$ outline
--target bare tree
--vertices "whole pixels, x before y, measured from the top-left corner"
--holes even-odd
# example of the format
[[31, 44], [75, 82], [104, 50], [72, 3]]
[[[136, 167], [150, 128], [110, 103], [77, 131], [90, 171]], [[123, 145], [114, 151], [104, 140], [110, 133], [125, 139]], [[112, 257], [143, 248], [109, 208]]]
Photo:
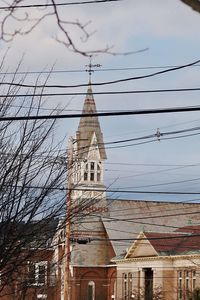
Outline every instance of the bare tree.
[[142, 299], [146, 299], [146, 297], [150, 299], [151, 298], [153, 300], [165, 300], [164, 293], [161, 287], [155, 287], [148, 295], [148, 291], [146, 291], [146, 293], [144, 288], [140, 288], [139, 290], [133, 290], [132, 292], [131, 299], [139, 300]]
[[[66, 184], [73, 172], [67, 169], [73, 169], [73, 158], [68, 159], [67, 149], [63, 149], [66, 142], [65, 136], [60, 140], [58, 133], [59, 125], [55, 119], [38, 119], [43, 112], [44, 102], [42, 96], [46, 82], [38, 87], [38, 79], [33, 88], [22, 93], [28, 96], [21, 96], [21, 87], [15, 83], [22, 83], [24, 79], [17, 76], [18, 69], [10, 84], [6, 85], [6, 75], [1, 79], [0, 90], [0, 175], [0, 282], [0, 296], [8, 294], [13, 296], [13, 299], [27, 299], [26, 297], [33, 287], [32, 269], [32, 263], [40, 261], [46, 261], [49, 273], [52, 253], [55, 246], [52, 242], [56, 231], [61, 230], [69, 223], [80, 222], [82, 217], [88, 215], [87, 208], [100, 200], [95, 198], [91, 199], [86, 198], [76, 202], [67, 212], [66, 196], [70, 191], [66, 188]], [[63, 111], [57, 107], [46, 115], [56, 115]], [[15, 119], [21, 116], [26, 116], [20, 121]], [[30, 118], [33, 114], [36, 118], [34, 120]], [[6, 121], [4, 117], [10, 117]]]
[[58, 3], [54, 0], [48, 0], [43, 3], [39, 2], [34, 4], [27, 4], [27, 0], [11, 0], [5, 2], [5, 5], [0, 7], [0, 39], [7, 41], [11, 41], [18, 35], [25, 35], [29, 33], [35, 29], [38, 25], [48, 18], [52, 18], [54, 25], [55, 30], [59, 34], [54, 38], [61, 43], [63, 43], [66, 47], [75, 52], [79, 53], [83, 55], [90, 55], [97, 52], [108, 52], [111, 48], [106, 46], [102, 49], [98, 49], [90, 51], [86, 51], [81, 49], [78, 45], [77, 41], [72, 37], [72, 31], [77, 29], [79, 34], [81, 42], [86, 42], [93, 33], [89, 30], [88, 25], [92, 22], [90, 21], [83, 23], [78, 20], [70, 20], [63, 16], [63, 8], [69, 5], [74, 5], [74, 6], [87, 4], [98, 5], [107, 2], [116, 2], [120, 0], [96, 0], [68, 2], [62, 3]]
[[[35, 259], [38, 254], [38, 248], [41, 252], [40, 255], [44, 260], [47, 254], [44, 250], [50, 249], [52, 237], [58, 225], [58, 219], [66, 217], [66, 192], [65, 188], [66, 174], [66, 151], [63, 151], [63, 144], [56, 136], [56, 129], [57, 124], [55, 120], [30, 120], [29, 116], [33, 114], [37, 116], [40, 115], [43, 103], [42, 96], [38, 97], [34, 96], [37, 90], [37, 83], [32, 92], [33, 96], [29, 97], [17, 97], [20, 88], [10, 86], [6, 89], [4, 85], [0, 85], [1, 92], [6, 93], [6, 97], [0, 99], [0, 171], [1, 175], [0, 182], [0, 256], [1, 288], [3, 292], [7, 293], [23, 284], [20, 280], [24, 282], [23, 278], [27, 279], [27, 261]], [[28, 118], [23, 121], [15, 121], [16, 116], [25, 116]], [[12, 121], [3, 121], [6, 116], [14, 117]], [[12, 80], [21, 82], [22, 79], [18, 80], [15, 75]], [[58, 109], [49, 113], [58, 113]], [[8, 286], [13, 287], [8, 290]], [[4, 80], [2, 77], [2, 84]]]
[[195, 10], [195, 11], [200, 13], [200, 1], [198, 0], [181, 0], [182, 2], [189, 6], [194, 10]]
[[187, 298], [189, 300], [200, 300], [200, 289], [198, 288], [195, 289], [191, 292], [187, 293], [189, 294]]

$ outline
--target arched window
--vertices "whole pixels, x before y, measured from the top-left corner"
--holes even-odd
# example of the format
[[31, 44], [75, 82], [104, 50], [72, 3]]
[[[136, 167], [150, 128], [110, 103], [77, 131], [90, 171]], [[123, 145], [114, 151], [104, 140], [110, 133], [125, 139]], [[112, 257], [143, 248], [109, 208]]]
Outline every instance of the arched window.
[[87, 300], [95, 300], [95, 283], [92, 281], [91, 280], [88, 284], [88, 295]]

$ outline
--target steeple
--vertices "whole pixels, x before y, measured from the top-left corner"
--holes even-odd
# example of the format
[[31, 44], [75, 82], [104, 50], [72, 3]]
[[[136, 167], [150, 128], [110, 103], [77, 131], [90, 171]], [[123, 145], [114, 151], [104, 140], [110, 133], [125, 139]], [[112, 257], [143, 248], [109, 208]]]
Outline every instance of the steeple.
[[76, 133], [77, 149], [77, 154], [79, 159], [85, 159], [88, 157], [91, 145], [92, 146], [96, 146], [97, 149], [98, 147], [100, 157], [98, 159], [103, 160], [107, 159], [103, 140], [103, 134], [102, 134], [98, 118], [95, 114], [97, 113], [91, 85], [91, 82], [89, 82], [86, 96], [83, 107], [82, 114], [89, 114], [93, 115], [94, 113], [94, 116], [86, 116], [88, 117], [81, 116], [79, 124], [78, 129]]

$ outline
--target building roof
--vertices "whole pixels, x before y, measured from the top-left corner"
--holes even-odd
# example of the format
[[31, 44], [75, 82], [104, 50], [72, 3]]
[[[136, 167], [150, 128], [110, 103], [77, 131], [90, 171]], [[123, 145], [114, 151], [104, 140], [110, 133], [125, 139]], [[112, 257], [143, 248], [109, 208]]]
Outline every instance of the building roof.
[[[119, 255], [128, 249], [137, 237], [139, 232], [143, 231], [147, 232], [162, 232], [171, 233], [182, 228], [181, 230], [186, 230], [188, 227], [188, 223], [200, 224], [200, 204], [196, 203], [190, 204], [192, 203], [170, 202], [149, 201], [139, 200], [108, 200], [109, 216], [108, 218], [102, 218], [107, 234], [112, 243], [116, 255]], [[192, 228], [196, 227], [194, 224]]]
[[185, 226], [177, 229], [177, 230], [174, 231], [178, 232], [187, 233], [200, 234], [200, 225], [188, 225], [190, 226]]
[[200, 253], [200, 234], [186, 233], [168, 233], [148, 232], [144, 232], [145, 236], [154, 248], [159, 254], [160, 255], [178, 255], [183, 254]]
[[[86, 117], [81, 117], [80, 120], [77, 132], [76, 133], [77, 146], [78, 154], [79, 158], [83, 158], [87, 157], [87, 153], [91, 144], [92, 139], [95, 132], [97, 143], [100, 152], [100, 156], [103, 160], [107, 158], [106, 155], [103, 139], [103, 135], [101, 131], [100, 124], [97, 116], [88, 116]], [[89, 83], [87, 92], [83, 107], [82, 113], [83, 115], [88, 114], [96, 114], [97, 112], [92, 90], [91, 84]]]
[[10, 221], [0, 222], [0, 245], [5, 243], [6, 238], [6, 245], [18, 243], [18, 244], [23, 245], [24, 248], [44, 248], [46, 249], [50, 247], [54, 236], [56, 232], [59, 220], [53, 218], [49, 218], [49, 219], [27, 222]]

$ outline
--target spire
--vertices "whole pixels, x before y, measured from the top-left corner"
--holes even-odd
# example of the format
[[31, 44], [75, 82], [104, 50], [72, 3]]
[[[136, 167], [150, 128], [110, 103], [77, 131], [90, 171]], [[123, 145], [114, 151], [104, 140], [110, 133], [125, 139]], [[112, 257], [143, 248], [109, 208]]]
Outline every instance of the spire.
[[[88, 151], [91, 144], [92, 139], [95, 132], [98, 149], [99, 147], [100, 156], [102, 160], [106, 159], [106, 154], [103, 139], [103, 135], [101, 131], [100, 124], [97, 116], [90, 116], [84, 117], [82, 116], [79, 123], [78, 130], [76, 134], [78, 152], [79, 158], [83, 158], [87, 157]], [[87, 92], [83, 107], [82, 114], [96, 114], [97, 112], [92, 90], [91, 82], [89, 81]]]

